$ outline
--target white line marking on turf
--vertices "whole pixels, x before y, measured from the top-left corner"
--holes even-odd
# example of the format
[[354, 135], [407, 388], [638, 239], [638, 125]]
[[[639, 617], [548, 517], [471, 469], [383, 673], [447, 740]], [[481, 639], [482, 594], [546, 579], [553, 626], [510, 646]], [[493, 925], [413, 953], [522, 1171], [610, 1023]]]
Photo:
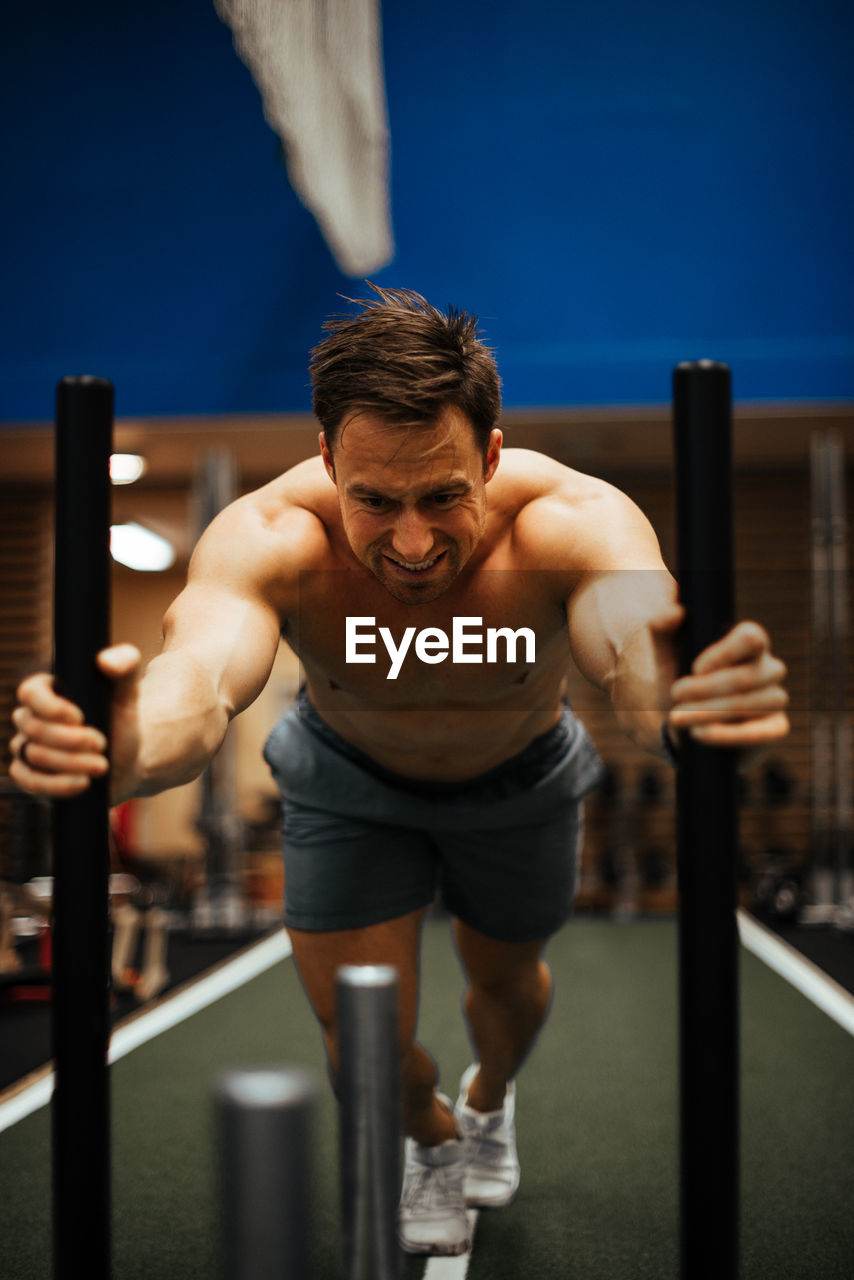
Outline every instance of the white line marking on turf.
[[[190, 982], [115, 1030], [111, 1037], [108, 1058], [110, 1063], [117, 1061], [138, 1047], [237, 989], [291, 954], [290, 938], [282, 928], [269, 937], [250, 947], [200, 980]], [[52, 1097], [54, 1077], [52, 1071], [47, 1071], [30, 1085], [15, 1093], [0, 1105], [0, 1133], [48, 1103]]]
[[739, 932], [742, 944], [850, 1034], [854, 1035], [854, 997], [793, 947], [740, 908], [737, 912]]
[[0, 1106], [0, 1133], [49, 1103], [53, 1089], [53, 1072], [50, 1071], [11, 1097]]
[[182, 989], [139, 1017], [118, 1028], [111, 1037], [109, 1059], [111, 1063], [245, 984], [291, 954], [290, 939], [283, 928], [270, 937], [249, 948], [202, 979]]
[[[471, 1256], [471, 1251], [464, 1254], [452, 1257], [429, 1257], [423, 1276], [423, 1280], [465, 1280]], [[472, 1240], [474, 1240], [474, 1235], [478, 1218], [478, 1209], [468, 1209], [467, 1214], [472, 1231]]]

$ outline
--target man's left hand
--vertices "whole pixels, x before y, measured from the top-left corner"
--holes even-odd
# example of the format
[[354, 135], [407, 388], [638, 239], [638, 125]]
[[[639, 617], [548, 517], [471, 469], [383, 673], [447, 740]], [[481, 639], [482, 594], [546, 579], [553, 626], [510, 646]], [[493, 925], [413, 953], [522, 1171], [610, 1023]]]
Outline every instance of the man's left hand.
[[771, 641], [765, 630], [756, 622], [741, 622], [719, 641], [705, 649], [694, 661], [689, 674], [675, 681], [671, 689], [671, 707], [667, 722], [671, 735], [687, 729], [698, 742], [717, 747], [754, 748], [779, 740], [789, 733], [788, 694], [783, 684], [787, 671], [784, 663], [771, 653]]

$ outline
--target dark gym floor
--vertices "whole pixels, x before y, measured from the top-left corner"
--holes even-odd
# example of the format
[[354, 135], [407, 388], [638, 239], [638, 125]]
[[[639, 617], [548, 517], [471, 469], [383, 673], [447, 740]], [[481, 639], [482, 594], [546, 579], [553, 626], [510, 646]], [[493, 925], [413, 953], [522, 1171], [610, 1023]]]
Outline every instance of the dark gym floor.
[[[13, 982], [7, 980], [0, 988], [0, 1093], [49, 1062], [50, 1056], [50, 1005], [43, 1001], [19, 1001], [8, 997]], [[815, 964], [848, 991], [854, 994], [854, 933], [825, 926], [804, 926], [761, 916], [763, 923]], [[168, 952], [169, 981], [162, 995], [202, 974], [260, 936], [261, 932], [240, 932], [228, 935], [207, 934], [180, 929], [170, 933]], [[129, 995], [114, 1001], [112, 1015], [113, 1026], [145, 1007]], [[23, 958], [36, 967], [35, 943], [21, 950]]]
[[[50, 1008], [47, 1002], [20, 1001], [8, 998], [13, 982], [0, 983], [0, 1093], [47, 1063], [50, 1058]], [[854, 994], [854, 933], [825, 926], [801, 926], [763, 917], [762, 922], [809, 959], [848, 991]], [[262, 934], [242, 932], [230, 935], [206, 935], [184, 929], [170, 933], [167, 959], [170, 978], [164, 994], [207, 971]], [[113, 1026], [142, 1008], [131, 996], [125, 996], [113, 1003]], [[36, 966], [35, 943], [21, 950], [23, 958]]]
[[[551, 1019], [519, 1080], [518, 1127], [524, 1181], [514, 1205], [479, 1217], [468, 1280], [515, 1280], [524, 1273], [540, 1280], [666, 1280], [677, 1271], [676, 930], [673, 921], [610, 922], [578, 919], [554, 939], [549, 952], [557, 989]], [[241, 1063], [289, 1060], [309, 1066], [321, 1087], [312, 1193], [317, 1280], [337, 1276], [336, 1120], [317, 1031], [289, 959], [115, 1063], [112, 1074], [115, 1274], [125, 1280], [208, 1280], [216, 1274], [217, 1242], [215, 1142], [211, 1119], [211, 1083], [219, 1069]], [[752, 955], [742, 950], [742, 1280], [849, 1280], [854, 1253], [854, 1039]], [[34, 1280], [49, 1273], [49, 1115], [46, 1107], [0, 1134], [0, 1274], [12, 1280]], [[432, 918], [425, 927], [420, 1035], [442, 1065], [444, 1089], [453, 1094], [470, 1054], [460, 1015], [462, 981], [445, 922]], [[423, 1276], [423, 1261], [406, 1259], [404, 1280]]]

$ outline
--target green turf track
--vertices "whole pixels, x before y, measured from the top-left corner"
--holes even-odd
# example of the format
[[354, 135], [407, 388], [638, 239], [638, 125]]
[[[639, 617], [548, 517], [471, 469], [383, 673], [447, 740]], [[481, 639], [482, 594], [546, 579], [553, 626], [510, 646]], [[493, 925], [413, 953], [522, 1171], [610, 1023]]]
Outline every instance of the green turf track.
[[[518, 1198], [508, 1209], [480, 1214], [469, 1279], [664, 1280], [677, 1272], [675, 925], [661, 922], [605, 923], [580, 920], [570, 925], [550, 946], [557, 990], [552, 1017], [518, 1085], [518, 1128], [523, 1177]], [[210, 1082], [221, 1067], [288, 1059], [313, 1067], [321, 1084], [313, 1194], [316, 1280], [337, 1278], [336, 1127], [315, 1028], [289, 960], [117, 1063], [113, 1068], [114, 1277], [119, 1280], [213, 1280], [218, 1274], [214, 1147], [211, 1126]], [[854, 1274], [854, 1040], [750, 955], [742, 952], [743, 1280], [849, 1280]], [[5, 1280], [44, 1280], [50, 1273], [48, 1112], [44, 1109], [0, 1136], [0, 1276]], [[445, 923], [431, 920], [425, 932], [420, 1036], [441, 1063], [444, 1087], [452, 1094], [470, 1056], [459, 1012], [462, 982]], [[403, 1280], [422, 1276], [423, 1262], [405, 1259]]]

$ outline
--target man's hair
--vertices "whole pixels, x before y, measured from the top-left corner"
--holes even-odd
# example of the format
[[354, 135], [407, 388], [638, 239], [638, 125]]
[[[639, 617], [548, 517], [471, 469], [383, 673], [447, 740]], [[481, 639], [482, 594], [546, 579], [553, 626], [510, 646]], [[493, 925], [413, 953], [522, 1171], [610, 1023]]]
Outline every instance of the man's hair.
[[478, 337], [477, 318], [450, 307], [445, 315], [412, 290], [383, 289], [367, 281], [376, 298], [352, 300], [363, 309], [357, 314], [331, 316], [322, 327], [330, 334], [313, 349], [310, 368], [313, 390], [313, 407], [331, 450], [348, 419], [360, 413], [372, 413], [392, 426], [422, 426], [434, 423], [446, 406], [457, 406], [469, 419], [484, 457], [501, 408], [500, 381], [493, 353]]

